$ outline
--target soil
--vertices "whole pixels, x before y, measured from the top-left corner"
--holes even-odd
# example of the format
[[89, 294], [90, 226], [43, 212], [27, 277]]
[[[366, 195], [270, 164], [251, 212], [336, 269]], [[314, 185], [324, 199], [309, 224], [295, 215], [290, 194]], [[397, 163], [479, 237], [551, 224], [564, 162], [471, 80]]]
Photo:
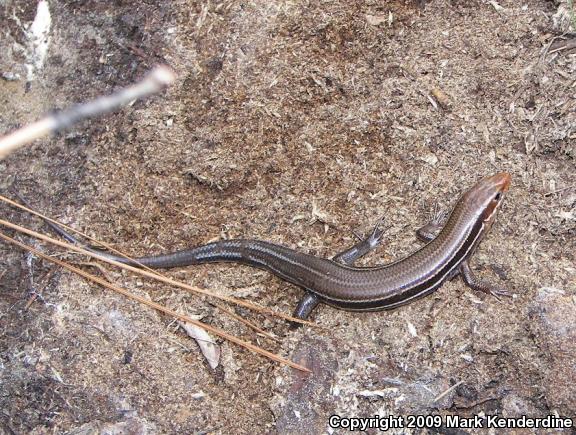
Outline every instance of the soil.
[[[572, 2], [481, 0], [284, 2], [271, 1], [48, 1], [52, 20], [48, 55], [33, 79], [26, 80], [26, 31], [37, 11], [35, 2], [1, 1], [0, 124], [6, 133], [47, 113], [106, 94], [139, 80], [153, 66], [164, 62], [175, 70], [178, 82], [164, 93], [27, 146], [0, 162], [2, 195], [11, 196], [13, 186], [37, 209], [135, 256], [166, 252], [222, 238], [259, 238], [329, 258], [355, 242], [354, 233], [368, 233], [381, 216], [386, 230], [382, 246], [358, 263], [364, 265], [386, 264], [420, 247], [413, 233], [439, 210], [449, 211], [460, 194], [482, 177], [504, 170], [512, 175], [512, 185], [491, 231], [471, 260], [477, 274], [514, 292], [514, 299], [499, 299], [471, 291], [457, 278], [430, 296], [390, 312], [352, 313], [321, 305], [310, 319], [323, 328], [304, 327], [294, 330], [285, 322], [236, 308], [236, 312], [279, 337], [279, 342], [264, 339], [213, 306], [214, 301], [115, 269], [82, 266], [142, 296], [191, 315], [313, 369], [307, 376], [216, 338], [223, 352], [219, 367], [212, 371], [195, 342], [170, 318], [3, 243], [0, 276], [0, 433], [330, 433], [329, 416], [484, 415], [544, 417], [576, 415], [576, 56], [573, 31], [557, 12]], [[208, 265], [171, 270], [168, 275], [219, 294], [237, 296], [290, 314], [303, 291], [265, 272], [238, 265]], [[41, 222], [2, 204], [3, 219], [46, 231]], [[64, 257], [76, 263], [86, 260], [68, 253]], [[17, 236], [52, 253], [51, 247]], [[438, 432], [461, 433], [446, 426]]]

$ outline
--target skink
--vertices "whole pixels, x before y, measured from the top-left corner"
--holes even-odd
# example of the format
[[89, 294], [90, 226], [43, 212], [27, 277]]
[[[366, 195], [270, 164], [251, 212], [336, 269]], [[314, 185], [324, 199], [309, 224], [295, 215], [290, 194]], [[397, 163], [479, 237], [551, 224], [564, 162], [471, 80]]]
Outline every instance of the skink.
[[[135, 266], [143, 265], [152, 268], [169, 268], [214, 262], [232, 262], [244, 264], [266, 270], [285, 280], [303, 288], [306, 292], [296, 308], [295, 316], [305, 320], [320, 301], [345, 310], [364, 311], [391, 309], [411, 302], [435, 291], [447, 280], [460, 273], [466, 285], [474, 289], [498, 295], [508, 295], [505, 291], [475, 278], [468, 264], [468, 260], [491, 227], [504, 196], [510, 185], [511, 176], [507, 173], [499, 173], [481, 180], [461, 196], [438, 235], [432, 230], [440, 228], [436, 222], [419, 229], [418, 236], [429, 243], [412, 254], [402, 259], [386, 265], [375, 267], [354, 267], [353, 262], [377, 246], [383, 233], [376, 227], [371, 236], [330, 260], [302, 253], [286, 247], [260, 240], [242, 239], [220, 241], [167, 254], [137, 258], [133, 261], [116, 255], [104, 254], [109, 258]], [[55, 228], [63, 235], [71, 240], [77, 240], [59, 228]]]

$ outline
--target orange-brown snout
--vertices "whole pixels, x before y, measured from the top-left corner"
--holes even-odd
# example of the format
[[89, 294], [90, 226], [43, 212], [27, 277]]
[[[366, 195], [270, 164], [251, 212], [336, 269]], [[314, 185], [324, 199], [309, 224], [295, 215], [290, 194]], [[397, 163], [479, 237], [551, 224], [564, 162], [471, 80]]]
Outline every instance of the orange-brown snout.
[[511, 183], [511, 176], [510, 174], [505, 172], [501, 172], [496, 174], [491, 177], [490, 176], [490, 181], [496, 186], [500, 189], [499, 190], [504, 192], [508, 190]]

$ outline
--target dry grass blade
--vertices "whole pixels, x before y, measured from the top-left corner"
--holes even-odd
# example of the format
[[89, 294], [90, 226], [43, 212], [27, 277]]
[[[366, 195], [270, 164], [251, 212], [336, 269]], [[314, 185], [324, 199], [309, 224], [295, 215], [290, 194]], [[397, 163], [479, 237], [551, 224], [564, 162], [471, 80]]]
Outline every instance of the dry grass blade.
[[49, 223], [53, 224], [57, 227], [63, 228], [71, 232], [79, 235], [94, 243], [98, 246], [105, 248], [119, 256], [138, 263], [140, 267], [160, 275], [160, 273], [144, 265], [137, 262], [137, 260], [116, 249], [112, 246], [104, 242], [98, 240], [84, 233], [58, 221], [49, 217], [30, 208], [23, 198], [17, 193], [16, 194], [20, 200], [27, 205], [22, 205], [4, 196], [0, 195], [0, 200], [20, 209], [36, 216]]
[[[322, 329], [322, 327], [311, 322], [296, 318], [252, 303], [246, 302], [236, 298], [218, 295], [206, 290], [200, 288], [176, 281], [155, 271], [148, 268], [145, 270], [131, 266], [100, 256], [93, 252], [52, 238], [4, 220], [0, 219], [0, 224], [64, 248], [86, 255], [131, 271], [189, 291], [220, 299], [230, 303], [245, 307], [260, 313], [275, 316], [292, 322], [304, 324], [315, 328]], [[0, 195], [0, 200], [10, 204], [63, 227], [73, 232], [88, 238], [88, 239], [108, 248], [109, 246], [90, 237], [70, 227], [61, 224], [53, 219], [34, 211]], [[132, 259], [121, 252], [112, 248], [111, 250], [124, 258]]]
[[114, 291], [130, 299], [138, 302], [160, 311], [177, 319], [200, 327], [222, 338], [263, 356], [277, 362], [305, 372], [311, 371], [307, 368], [259, 347], [249, 342], [244, 341], [220, 329], [178, 313], [162, 305], [131, 293], [124, 289], [108, 282], [96, 276], [90, 274], [67, 263], [43, 253], [32, 247], [18, 241], [0, 232], [0, 238], [23, 249], [28, 251], [39, 257], [56, 264], [102, 286]]

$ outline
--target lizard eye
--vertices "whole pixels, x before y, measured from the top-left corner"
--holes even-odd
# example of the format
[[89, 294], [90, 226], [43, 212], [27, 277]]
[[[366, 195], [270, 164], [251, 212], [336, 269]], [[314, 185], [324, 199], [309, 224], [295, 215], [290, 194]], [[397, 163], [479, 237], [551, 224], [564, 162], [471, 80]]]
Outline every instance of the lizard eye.
[[494, 199], [497, 201], [500, 201], [502, 197], [502, 193], [500, 192], [498, 192], [495, 197]]

